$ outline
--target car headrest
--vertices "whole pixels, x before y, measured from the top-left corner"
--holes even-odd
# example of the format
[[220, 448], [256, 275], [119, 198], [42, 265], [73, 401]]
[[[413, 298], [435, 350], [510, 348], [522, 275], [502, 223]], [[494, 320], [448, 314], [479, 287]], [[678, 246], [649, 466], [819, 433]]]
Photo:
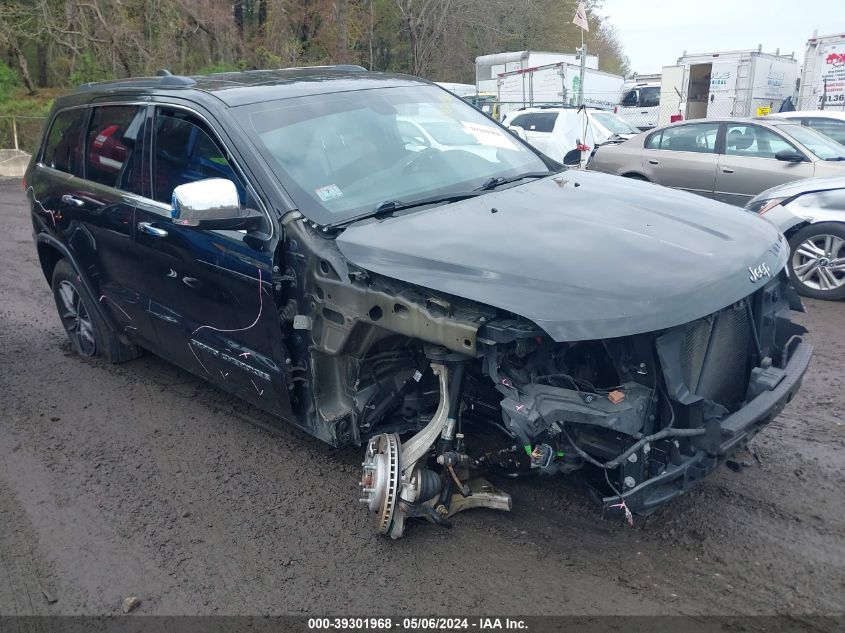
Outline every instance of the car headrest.
[[756, 138], [754, 134], [751, 131], [743, 133], [739, 130], [732, 130], [728, 135], [726, 143], [728, 148], [733, 148], [739, 150], [748, 149], [754, 142]]

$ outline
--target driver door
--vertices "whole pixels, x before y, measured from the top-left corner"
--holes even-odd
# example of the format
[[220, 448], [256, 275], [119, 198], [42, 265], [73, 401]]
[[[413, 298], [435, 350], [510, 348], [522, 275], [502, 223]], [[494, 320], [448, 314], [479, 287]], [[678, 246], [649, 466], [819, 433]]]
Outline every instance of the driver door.
[[240, 231], [203, 230], [173, 222], [170, 203], [174, 187], [209, 178], [225, 178], [234, 181], [243, 205], [255, 209], [263, 208], [234, 166], [231, 155], [203, 121], [183, 110], [158, 106], [154, 108], [150, 135], [151, 159], [150, 198], [136, 208], [135, 237], [141, 257], [138, 263], [139, 284], [145, 296], [148, 314], [154, 325], [159, 354], [259, 406], [285, 416], [289, 416], [288, 393], [283, 366], [283, 340], [274, 304], [272, 287], [273, 249], [257, 250], [244, 241], [245, 234]]

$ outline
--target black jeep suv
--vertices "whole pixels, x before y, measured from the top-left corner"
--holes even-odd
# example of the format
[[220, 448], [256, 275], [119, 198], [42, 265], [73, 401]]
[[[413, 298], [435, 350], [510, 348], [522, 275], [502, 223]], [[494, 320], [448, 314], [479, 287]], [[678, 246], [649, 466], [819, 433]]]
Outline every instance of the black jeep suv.
[[363, 71], [356, 67], [324, 67], [183, 77], [170, 75], [86, 85], [58, 101], [25, 178], [39, 259], [72, 345], [79, 354], [125, 362], [147, 349], [335, 445], [366, 444], [360, 499], [375, 513], [378, 531], [398, 538], [410, 516], [447, 526], [453, 513], [475, 506], [510, 509], [511, 498], [479, 475], [579, 474], [607, 514], [646, 513], [696, 484], [772, 419], [796, 393], [812, 352], [788, 317], [799, 305], [784, 271], [788, 247], [774, 228], [757, 217], [694, 195], [601, 174], [564, 170], [462, 100], [421, 79]]

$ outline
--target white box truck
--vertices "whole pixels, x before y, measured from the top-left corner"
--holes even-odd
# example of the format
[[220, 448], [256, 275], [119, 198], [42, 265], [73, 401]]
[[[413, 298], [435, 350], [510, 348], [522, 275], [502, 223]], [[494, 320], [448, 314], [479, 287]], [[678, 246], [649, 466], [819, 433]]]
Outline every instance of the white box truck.
[[[565, 63], [556, 63], [534, 68], [528, 68], [502, 73], [498, 76], [496, 92], [500, 117], [522, 107], [549, 105], [578, 105], [579, 86], [581, 79], [580, 65]], [[584, 105], [591, 107], [611, 110], [616, 105], [624, 82], [624, 77], [589, 68], [585, 68], [584, 86]]]
[[845, 33], [819, 37], [815, 34], [808, 40], [800, 83], [797, 110], [812, 110], [821, 109], [841, 111], [845, 109]]
[[685, 54], [679, 58], [676, 65], [664, 67], [662, 72], [658, 125], [664, 125], [679, 119], [696, 119], [732, 116], [739, 117], [755, 116], [777, 111], [785, 99], [793, 96], [799, 72], [798, 63], [793, 54], [788, 56], [764, 53], [759, 49], [690, 55]]
[[[563, 62], [576, 65], [580, 65], [580, 56], [576, 53], [558, 53], [554, 52], [526, 50], [485, 55], [476, 57], [476, 89], [478, 94], [490, 93], [495, 95], [497, 88], [497, 79], [500, 74]], [[587, 53], [585, 62], [587, 68], [598, 69], [598, 56]]]

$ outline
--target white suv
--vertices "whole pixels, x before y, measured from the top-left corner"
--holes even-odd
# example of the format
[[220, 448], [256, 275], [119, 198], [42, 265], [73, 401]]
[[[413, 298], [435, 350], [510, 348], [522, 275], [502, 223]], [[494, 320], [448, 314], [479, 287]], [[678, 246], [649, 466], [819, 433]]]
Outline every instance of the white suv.
[[639, 133], [639, 131], [610, 111], [589, 108], [555, 107], [528, 107], [510, 113], [502, 123], [526, 140], [537, 149], [554, 160], [562, 162], [567, 153], [576, 149], [582, 149], [582, 161], [586, 161], [590, 151], [595, 147], [609, 141], [625, 140]]

